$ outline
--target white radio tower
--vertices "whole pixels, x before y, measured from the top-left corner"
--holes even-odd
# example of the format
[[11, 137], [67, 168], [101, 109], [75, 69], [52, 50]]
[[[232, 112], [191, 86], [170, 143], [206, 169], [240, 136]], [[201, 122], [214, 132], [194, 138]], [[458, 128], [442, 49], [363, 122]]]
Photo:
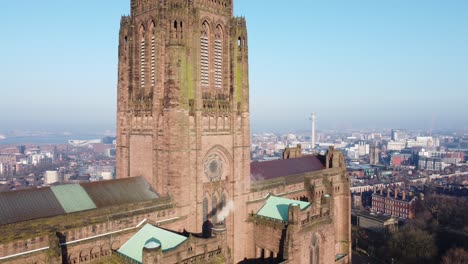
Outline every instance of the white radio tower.
[[314, 149], [315, 147], [315, 142], [316, 144], [315, 139], [316, 139], [315, 134], [316, 118], [316, 114], [314, 111], [311, 115], [312, 126], [311, 139], [311, 148]]

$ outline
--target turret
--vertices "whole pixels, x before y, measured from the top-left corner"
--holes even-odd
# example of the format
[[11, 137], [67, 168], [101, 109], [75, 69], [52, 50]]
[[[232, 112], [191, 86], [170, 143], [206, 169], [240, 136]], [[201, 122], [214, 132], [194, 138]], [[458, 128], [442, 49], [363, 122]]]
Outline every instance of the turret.
[[248, 67], [248, 49], [247, 30], [246, 21], [244, 17], [233, 17], [231, 24], [231, 37], [233, 64], [233, 70], [232, 68], [234, 78], [233, 79], [233, 98], [235, 98], [235, 105], [234, 105], [239, 112], [249, 112], [249, 90]]
[[294, 204], [290, 204], [288, 208], [288, 220], [290, 224], [296, 224], [300, 222], [300, 205], [296, 203], [292, 203]]
[[163, 263], [163, 259], [162, 250], [161, 244], [156, 239], [152, 238], [146, 242], [144, 248], [143, 246], [142, 259], [142, 263], [145, 264], [159, 264]]

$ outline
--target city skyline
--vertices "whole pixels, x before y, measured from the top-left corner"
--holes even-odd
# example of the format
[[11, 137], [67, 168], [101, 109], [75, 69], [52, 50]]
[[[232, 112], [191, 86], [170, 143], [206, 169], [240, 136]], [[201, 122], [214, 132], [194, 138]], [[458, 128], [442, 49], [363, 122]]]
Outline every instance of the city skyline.
[[[461, 1], [446, 3], [427, 1], [380, 3], [365, 0], [359, 6], [341, 1], [334, 3], [323, 3], [300, 1], [295, 5], [286, 6], [280, 2], [252, 1], [238, 1], [235, 6], [235, 14], [247, 17], [249, 29], [249, 48], [252, 132], [274, 130], [297, 130], [310, 128], [310, 112], [317, 112], [317, 128], [380, 128], [399, 127], [433, 129], [467, 129], [467, 119], [460, 114], [468, 110], [466, 103], [468, 78], [465, 73], [468, 68], [468, 34], [466, 13], [468, 4]], [[104, 2], [18, 1], [5, 3], [7, 13], [0, 19], [9, 42], [3, 42], [0, 54], [4, 60], [1, 64], [3, 87], [0, 99], [0, 111], [7, 114], [1, 116], [2, 129], [54, 129], [73, 132], [102, 131], [115, 129], [117, 67], [118, 23], [121, 15], [130, 13], [128, 1], [119, 0], [110, 5]], [[11, 23], [19, 15], [24, 18]], [[331, 103], [338, 107], [328, 108]], [[81, 19], [84, 13], [88, 19]]]
[[464, 22], [468, 4], [453, 2], [444, 5], [434, 0], [394, 1], [390, 3], [361, 0], [358, 5], [340, 0], [335, 2], [301, 1], [290, 3], [238, 0], [150, 0], [78, 1], [48, 0], [39, 3], [28, 0], [6, 4], [4, 47], [0, 52], [4, 88], [0, 94], [0, 235], [0, 262], [14, 263], [258, 263], [346, 264], [355, 263], [461, 263], [468, 258], [468, 225], [464, 220], [468, 214], [468, 138], [466, 94], [468, 31]]

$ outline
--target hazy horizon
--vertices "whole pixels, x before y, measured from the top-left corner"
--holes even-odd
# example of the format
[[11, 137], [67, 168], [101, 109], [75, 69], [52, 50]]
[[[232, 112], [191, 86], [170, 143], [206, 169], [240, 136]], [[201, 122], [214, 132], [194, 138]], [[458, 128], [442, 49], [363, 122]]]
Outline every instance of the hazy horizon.
[[[310, 129], [310, 112], [317, 112], [317, 127], [321, 129], [366, 128], [451, 129], [468, 129], [468, 117], [462, 114], [468, 111], [468, 49], [468, 16], [468, 2], [460, 1], [443, 2], [430, 0], [379, 2], [364, 0], [358, 4], [344, 1], [325, 2], [311, 1], [296, 1], [294, 5], [276, 1], [260, 1], [235, 0], [235, 15], [246, 16], [249, 33], [250, 95], [251, 131], [293, 131]], [[4, 2], [5, 12], [0, 19], [5, 37], [0, 54], [3, 60], [0, 64], [2, 87], [0, 99], [0, 131], [17, 129], [30, 130], [49, 130], [90, 133], [115, 129], [118, 33], [120, 16], [129, 13], [130, 0], [100, 1], [60, 1], [56, 0], [34, 1], [20, 0]]]

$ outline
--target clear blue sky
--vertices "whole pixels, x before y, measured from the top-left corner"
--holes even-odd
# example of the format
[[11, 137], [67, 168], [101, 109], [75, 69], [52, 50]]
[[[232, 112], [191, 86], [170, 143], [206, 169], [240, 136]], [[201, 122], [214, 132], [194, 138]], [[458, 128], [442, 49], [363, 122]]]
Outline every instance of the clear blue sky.
[[[468, 1], [412, 0], [377, 1], [373, 0], [350, 1], [346, 0], [326, 1], [303, 0], [297, 1], [235, 0], [235, 14], [246, 16], [249, 30], [249, 46], [252, 131], [309, 129], [308, 117], [312, 111], [317, 112], [319, 128], [351, 127], [468, 128], [468, 11]], [[16, 128], [92, 132], [115, 128], [118, 32], [120, 16], [129, 13], [129, 0], [16, 0], [2, 2], [0, 58], [0, 130]]]

